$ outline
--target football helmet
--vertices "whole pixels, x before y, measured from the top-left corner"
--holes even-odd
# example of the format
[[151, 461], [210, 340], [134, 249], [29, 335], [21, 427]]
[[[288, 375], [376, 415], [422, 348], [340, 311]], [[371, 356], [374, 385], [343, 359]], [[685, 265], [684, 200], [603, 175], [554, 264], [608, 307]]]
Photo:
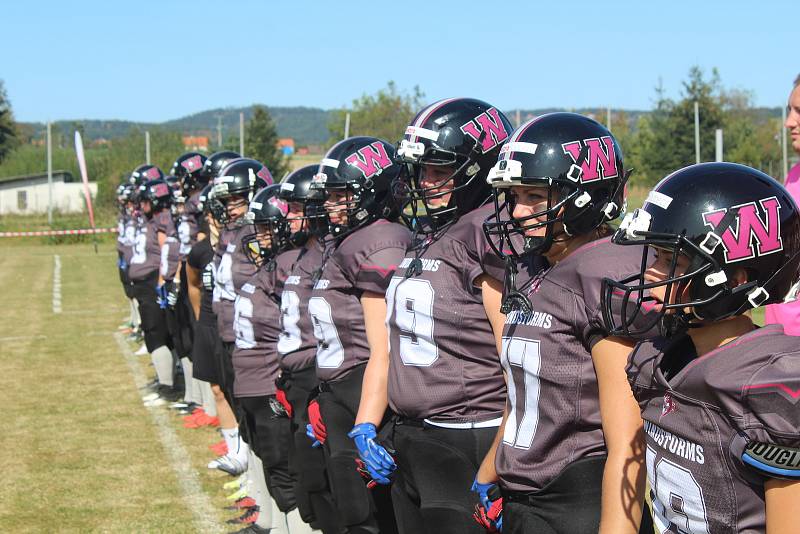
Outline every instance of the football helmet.
[[[240, 158], [231, 161], [224, 167], [214, 179], [214, 198], [224, 204], [234, 197], [242, 198], [249, 203], [256, 192], [265, 187], [274, 183], [269, 169], [259, 161], [247, 158]], [[217, 219], [219, 223], [228, 225], [232, 222], [226, 210], [224, 210]]]
[[319, 167], [320, 166], [311, 164], [300, 168], [290, 173], [282, 180], [279, 198], [287, 203], [296, 202], [303, 204], [305, 214], [301, 217], [287, 217], [287, 223], [291, 224], [295, 219], [300, 219], [300, 230], [291, 233], [290, 238], [292, 246], [302, 246], [307, 240], [310, 234], [314, 232], [317, 225], [323, 226], [327, 230], [328, 223], [326, 213], [314, 206], [310, 206], [309, 191], [310, 184]]
[[[286, 217], [288, 206], [279, 196], [281, 185], [275, 184], [262, 189], [254, 196], [244, 217], [244, 224], [253, 225], [254, 232], [245, 234], [242, 238], [242, 247], [251, 262], [258, 266], [262, 266], [288, 247], [289, 232]], [[269, 245], [265, 247], [265, 233], [269, 233]]]
[[[508, 119], [498, 109], [483, 101], [470, 98], [450, 98], [434, 103], [420, 111], [407, 127], [403, 139], [398, 143], [397, 158], [404, 166], [404, 173], [394, 186], [394, 194], [401, 209], [404, 222], [412, 229], [421, 233], [432, 233], [487, 202], [491, 197], [491, 190], [485, 179], [497, 156], [501, 146], [511, 134], [513, 129]], [[424, 176], [426, 166], [440, 166], [451, 172], [443, 174], [444, 179], [432, 184]], [[449, 194], [449, 199], [446, 204], [436, 201]]]
[[208, 178], [204, 172], [204, 165], [207, 159], [205, 156], [198, 152], [187, 152], [178, 157], [175, 161], [170, 173], [174, 175], [179, 179], [185, 195], [188, 196], [188, 193], [196, 189], [201, 188], [208, 182]]
[[149, 217], [163, 209], [170, 208], [172, 196], [172, 191], [166, 180], [162, 179], [154, 179], [146, 182], [139, 187], [139, 198], [140, 202], [149, 201], [151, 208], [150, 212], [145, 214]]
[[[494, 192], [495, 214], [484, 223], [484, 230], [495, 252], [502, 257], [510, 256], [517, 258], [528, 252], [539, 253], [547, 252], [555, 241], [589, 233], [603, 224], [619, 217], [625, 206], [625, 186], [629, 173], [625, 171], [622, 152], [615, 138], [604, 126], [592, 119], [575, 113], [559, 112], [543, 115], [528, 122], [517, 129], [500, 150], [499, 158], [490, 171], [487, 180]], [[522, 218], [514, 218], [515, 199], [510, 188], [514, 186], [538, 186], [546, 189], [547, 203], [543, 210]], [[526, 230], [545, 227], [545, 236], [536, 237], [526, 236]]]
[[[336, 144], [327, 152], [309, 186], [309, 201], [325, 202], [330, 192], [336, 191], [348, 193], [346, 199], [336, 204], [325, 203], [325, 210], [329, 213], [343, 210], [346, 215], [346, 223], [339, 224], [330, 223], [327, 232], [332, 238], [338, 240], [358, 229], [380, 218], [394, 219], [398, 215], [391, 193], [392, 182], [400, 176], [400, 165], [394, 161], [395, 153], [394, 147], [385, 141], [374, 137], [359, 136], [348, 138]], [[316, 217], [319, 213], [315, 211], [312, 215]]]
[[136, 167], [132, 172], [129, 178], [129, 182], [139, 187], [149, 180], [165, 179], [165, 175], [161, 169], [155, 165], [143, 164]]
[[[642, 208], [627, 215], [611, 240], [618, 245], [644, 245], [641, 272], [621, 281], [605, 279], [603, 285], [604, 320], [612, 335], [634, 335], [644, 330], [633, 330], [634, 319], [644, 309], [662, 305], [648, 329], [658, 322], [663, 334], [673, 333], [703, 322], [716, 321], [740, 314], [751, 308], [795, 299], [797, 293], [800, 261], [800, 219], [797, 206], [785, 188], [766, 174], [746, 166], [732, 163], [703, 163], [681, 169], [664, 178], [649, 194]], [[665, 251], [673, 254], [669, 272], [662, 282], [644, 278], [648, 266], [648, 251], [658, 253]], [[624, 310], [633, 310], [628, 315], [624, 314], [616, 322], [610, 308], [612, 294], [616, 303], [622, 298]], [[665, 286], [664, 303], [654, 302], [650, 289]], [[731, 281], [738, 269], [744, 269], [747, 280], [736, 287]], [[675, 273], [679, 254], [689, 260], [685, 273]], [[672, 302], [687, 289], [689, 302]]]
[[243, 157], [235, 151], [219, 151], [208, 156], [203, 164], [201, 175], [206, 182], [211, 182], [228, 163], [235, 159]]

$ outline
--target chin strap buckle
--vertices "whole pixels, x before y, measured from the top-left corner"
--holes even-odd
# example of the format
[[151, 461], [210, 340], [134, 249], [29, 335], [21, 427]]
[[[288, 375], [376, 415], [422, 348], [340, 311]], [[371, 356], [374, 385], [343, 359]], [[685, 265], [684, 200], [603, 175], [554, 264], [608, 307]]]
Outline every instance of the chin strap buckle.
[[705, 252], [709, 254], [713, 254], [717, 247], [722, 241], [718, 235], [711, 231], [709, 231], [703, 241], [700, 243], [699, 248]]
[[724, 283], [728, 281], [727, 277], [724, 271], [719, 271], [710, 274], [705, 277], [705, 282], [708, 287], [713, 287]]
[[754, 309], [762, 305], [768, 300], [770, 296], [768, 292], [762, 287], [757, 287], [751, 291], [747, 295], [747, 299]]

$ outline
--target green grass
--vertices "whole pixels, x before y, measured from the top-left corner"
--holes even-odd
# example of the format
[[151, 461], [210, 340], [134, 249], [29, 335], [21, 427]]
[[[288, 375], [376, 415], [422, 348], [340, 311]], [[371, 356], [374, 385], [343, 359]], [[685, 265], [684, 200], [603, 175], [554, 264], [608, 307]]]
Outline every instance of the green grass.
[[[7, 416], [0, 441], [4, 453], [0, 461], [3, 483], [0, 487], [0, 530], [10, 532], [194, 532], [191, 513], [183, 501], [176, 478], [128, 368], [113, 335], [128, 309], [116, 272], [113, 245], [103, 242], [97, 255], [90, 245], [49, 246], [18, 245], [0, 256], [0, 281], [4, 305], [0, 311], [0, 389]], [[205, 465], [213, 455], [206, 447], [219, 438], [212, 429], [185, 430], [179, 417], [171, 419], [217, 511], [225, 504], [221, 484], [229, 479], [224, 474], [207, 472]], [[53, 254], [61, 257], [63, 313], [56, 316], [51, 310]], [[140, 365], [151, 375], [148, 356], [138, 357]]]

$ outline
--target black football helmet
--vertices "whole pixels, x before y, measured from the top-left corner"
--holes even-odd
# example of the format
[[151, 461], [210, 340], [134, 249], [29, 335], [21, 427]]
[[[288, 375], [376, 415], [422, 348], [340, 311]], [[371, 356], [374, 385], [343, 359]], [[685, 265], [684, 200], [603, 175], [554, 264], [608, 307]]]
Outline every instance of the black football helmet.
[[[243, 236], [242, 241], [242, 247], [251, 262], [259, 266], [274, 265], [270, 260], [289, 247], [289, 231], [286, 216], [288, 209], [287, 203], [279, 198], [281, 187], [278, 183], [262, 189], [254, 196], [244, 217], [244, 224], [253, 225], [254, 231]], [[269, 233], [269, 247], [262, 244], [266, 233]]]
[[136, 167], [132, 172], [129, 178], [130, 182], [139, 187], [149, 180], [165, 179], [165, 175], [160, 168], [154, 165], [143, 164]]
[[[497, 156], [501, 146], [511, 134], [513, 127], [503, 113], [486, 102], [470, 98], [450, 98], [432, 104], [419, 112], [406, 129], [404, 137], [398, 144], [397, 158], [405, 167], [402, 177], [394, 186], [394, 193], [402, 212], [404, 222], [415, 231], [422, 233], [432, 233], [487, 202], [491, 197], [491, 190], [485, 179]], [[446, 167], [453, 170], [447, 178], [431, 186], [423, 187], [424, 168], [428, 165]], [[448, 204], [432, 208], [430, 201], [451, 193]], [[442, 187], [451, 185], [446, 190], [441, 191]]]
[[[590, 118], [574, 113], [559, 112], [543, 115], [524, 124], [517, 129], [501, 149], [499, 159], [489, 173], [487, 180], [494, 190], [495, 215], [484, 222], [484, 230], [495, 252], [502, 257], [510, 256], [517, 258], [528, 252], [541, 254], [549, 250], [554, 241], [588, 233], [619, 216], [625, 208], [625, 186], [629, 173], [625, 171], [622, 152], [614, 137], [604, 126]], [[544, 210], [523, 218], [514, 218], [515, 200], [511, 190], [512, 186], [539, 186], [547, 189], [548, 202]], [[546, 229], [543, 237], [527, 237], [524, 231], [542, 227]], [[563, 229], [557, 232], [556, 227], [560, 221]]]
[[154, 179], [146, 182], [139, 187], [139, 198], [140, 202], [149, 201], [151, 208], [150, 212], [145, 214], [150, 218], [156, 213], [162, 210], [170, 207], [172, 196], [172, 189], [165, 179]]
[[206, 182], [211, 182], [227, 164], [235, 159], [243, 157], [235, 151], [220, 151], [210, 155], [204, 162], [202, 168], [201, 175]]
[[301, 220], [300, 230], [292, 232], [289, 239], [293, 246], [302, 246], [307, 240], [310, 233], [314, 233], [314, 228], [319, 224], [327, 230], [328, 224], [325, 212], [313, 206], [309, 207], [310, 200], [309, 195], [310, 183], [320, 167], [312, 164], [300, 168], [290, 173], [282, 180], [279, 198], [288, 203], [294, 202], [301, 203], [304, 208], [304, 215], [300, 217], [287, 217], [287, 223], [291, 224], [296, 218]]
[[[256, 192], [265, 187], [274, 183], [269, 169], [259, 161], [247, 158], [239, 158], [228, 163], [214, 179], [214, 198], [224, 204], [233, 198], [244, 198], [249, 204]], [[228, 215], [227, 210], [223, 210], [222, 218], [217, 218], [218, 222], [227, 226], [233, 222]]]
[[202, 154], [198, 152], [187, 152], [178, 157], [175, 161], [171, 170], [171, 174], [175, 175], [180, 181], [185, 196], [189, 196], [191, 192], [196, 189], [201, 188], [209, 181], [204, 171], [204, 165], [207, 158]]
[[[336, 144], [327, 152], [309, 186], [309, 201], [324, 202], [332, 191], [349, 192], [348, 199], [335, 205], [326, 204], [325, 209], [329, 212], [343, 210], [347, 217], [347, 224], [329, 224], [328, 233], [334, 239], [338, 240], [358, 229], [380, 218], [393, 219], [397, 217], [396, 205], [393, 201], [391, 192], [392, 184], [400, 175], [400, 165], [396, 163], [394, 147], [385, 141], [374, 137], [359, 136], [348, 138]], [[321, 215], [315, 212], [312, 216]]]
[[[665, 301], [647, 330], [658, 322], [663, 334], [670, 334], [703, 322], [713, 322], [743, 313], [750, 308], [797, 298], [800, 261], [800, 215], [796, 204], [782, 185], [764, 173], [746, 166], [732, 163], [704, 163], [683, 168], [664, 178], [650, 193], [642, 208], [627, 215], [611, 240], [618, 245], [644, 245], [641, 272], [624, 280], [603, 280], [604, 319], [612, 335], [633, 335], [644, 330], [633, 330], [634, 319], [644, 310], [658, 304], [648, 292], [654, 287], [665, 286]], [[650, 282], [645, 280], [649, 249], [672, 252], [671, 270], [664, 281]], [[612, 294], [623, 299], [624, 309], [633, 306], [632, 316], [623, 315], [617, 325], [610, 310]], [[748, 281], [735, 287], [731, 282], [737, 269], [744, 269]], [[689, 265], [684, 274], [675, 274], [679, 254], [689, 259]], [[672, 303], [669, 296], [682, 294], [688, 285], [689, 302]]]

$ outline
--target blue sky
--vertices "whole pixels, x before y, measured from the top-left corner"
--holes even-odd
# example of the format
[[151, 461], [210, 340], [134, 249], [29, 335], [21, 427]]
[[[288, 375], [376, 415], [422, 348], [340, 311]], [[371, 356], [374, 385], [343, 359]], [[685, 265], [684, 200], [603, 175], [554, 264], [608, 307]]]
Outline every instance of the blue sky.
[[374, 92], [393, 79], [402, 90], [419, 85], [429, 101], [452, 96], [475, 96], [508, 111], [520, 108], [607, 106], [630, 109], [650, 109], [659, 78], [669, 96], [677, 97], [690, 65], [719, 69], [724, 86], [753, 90], [758, 105], [782, 106], [800, 68], [798, 36], [798, 2], [785, 1], [752, 2], [707, 0], [655, 2], [639, 1], [530, 0], [381, 2], [377, 1], [229, 1], [224, 4], [205, 1], [57, 1], [12, 0], [4, 3], [0, 73], [19, 121], [97, 118], [161, 122], [210, 108], [253, 104], [340, 107], [364, 93]]

